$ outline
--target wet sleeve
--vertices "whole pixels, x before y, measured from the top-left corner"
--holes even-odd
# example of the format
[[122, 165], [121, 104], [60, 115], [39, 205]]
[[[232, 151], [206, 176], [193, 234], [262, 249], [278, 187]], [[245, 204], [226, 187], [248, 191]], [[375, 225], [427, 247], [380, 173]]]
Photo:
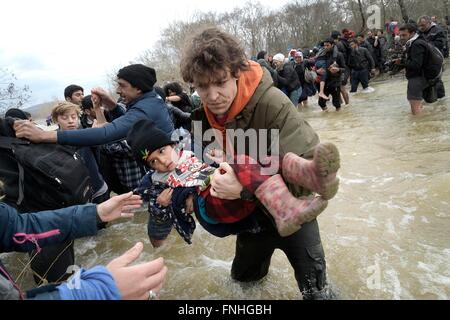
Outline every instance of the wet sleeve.
[[12, 251], [27, 252], [36, 249], [36, 246], [43, 247], [86, 236], [92, 236], [97, 234], [97, 213], [96, 206], [91, 204], [80, 206], [76, 206], [50, 211], [44, 211], [36, 213], [29, 213], [19, 214], [15, 209], [4, 204], [0, 204], [0, 252], [8, 252]]

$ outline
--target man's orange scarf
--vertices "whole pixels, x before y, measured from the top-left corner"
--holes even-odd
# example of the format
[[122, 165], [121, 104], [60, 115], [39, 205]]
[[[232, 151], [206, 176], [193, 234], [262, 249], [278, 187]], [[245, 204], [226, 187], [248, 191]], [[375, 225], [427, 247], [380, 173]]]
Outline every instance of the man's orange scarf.
[[226, 123], [232, 120], [239, 114], [240, 114], [252, 97], [261, 81], [263, 75], [263, 71], [261, 67], [258, 63], [252, 61], [248, 61], [250, 69], [242, 72], [237, 82], [237, 94], [229, 110], [226, 115], [226, 121], [223, 122], [218, 120], [214, 114], [209, 110], [206, 104], [204, 104], [204, 108], [208, 121], [212, 128], [217, 129], [221, 132], [224, 144], [225, 145], [226, 134], [225, 123]]

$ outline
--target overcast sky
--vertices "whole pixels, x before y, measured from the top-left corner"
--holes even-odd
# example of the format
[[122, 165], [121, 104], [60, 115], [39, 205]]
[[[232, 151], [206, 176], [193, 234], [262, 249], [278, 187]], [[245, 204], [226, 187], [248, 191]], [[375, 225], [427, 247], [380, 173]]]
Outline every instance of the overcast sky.
[[[160, 33], [170, 22], [191, 17], [197, 11], [211, 11], [220, 12], [231, 11], [234, 7], [243, 7], [244, 1], [234, 0], [161, 0], [157, 1], [143, 0], [78, 0], [74, 1], [60, 0], [16, 0], [2, 1], [0, 24], [1, 35], [0, 46], [0, 67], [7, 68], [16, 74], [19, 84], [28, 84], [33, 92], [30, 105], [46, 102], [55, 98], [63, 99], [63, 91], [66, 86], [73, 83], [78, 84], [85, 88], [85, 94], [94, 86], [107, 86], [106, 74], [132, 61], [144, 51], [152, 48]], [[262, 5], [271, 9], [280, 9], [289, 0], [259, 0]]]

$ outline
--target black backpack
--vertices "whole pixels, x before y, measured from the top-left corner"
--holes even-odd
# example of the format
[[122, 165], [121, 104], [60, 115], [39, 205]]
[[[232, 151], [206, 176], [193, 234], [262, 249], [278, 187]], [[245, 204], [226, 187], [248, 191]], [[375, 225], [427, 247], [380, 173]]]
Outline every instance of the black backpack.
[[19, 212], [25, 212], [57, 209], [73, 205], [84, 204], [90, 201], [93, 194], [88, 171], [80, 156], [73, 147], [54, 144], [35, 144], [25, 140], [15, 138], [12, 128], [13, 118], [0, 119], [0, 179], [4, 182], [5, 192], [5, 203], [17, 208]]
[[429, 42], [425, 41], [427, 46], [427, 53], [425, 57], [424, 65], [423, 69], [424, 77], [428, 80], [434, 80], [439, 77], [442, 73], [443, 69], [444, 58], [442, 54], [439, 49]]

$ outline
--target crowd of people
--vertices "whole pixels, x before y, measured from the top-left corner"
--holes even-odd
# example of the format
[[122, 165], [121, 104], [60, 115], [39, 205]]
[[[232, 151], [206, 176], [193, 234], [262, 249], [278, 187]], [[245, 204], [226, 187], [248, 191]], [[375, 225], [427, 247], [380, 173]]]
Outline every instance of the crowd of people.
[[[347, 84], [351, 84], [350, 93], [355, 93], [360, 83], [365, 92], [370, 92], [369, 79], [385, 71], [386, 59], [400, 52], [393, 65], [406, 68], [408, 95], [413, 113], [420, 113], [423, 95], [433, 87], [441, 99], [446, 94], [441, 80], [442, 65], [436, 55], [447, 55], [447, 40], [443, 42], [441, 29], [426, 15], [417, 22], [400, 26], [393, 20], [387, 24], [387, 38], [380, 29], [359, 36], [350, 30], [334, 31], [313, 50], [290, 50], [286, 58], [281, 52], [271, 56], [262, 50], [253, 61], [248, 58], [238, 40], [217, 28], [208, 28], [196, 34], [184, 49], [181, 66], [182, 80], [196, 88], [193, 94], [187, 94], [180, 83], [173, 82], [157, 88], [156, 69], [140, 64], [124, 66], [116, 73], [118, 101], [102, 88], [93, 88], [88, 96], [80, 85], [70, 85], [64, 91], [65, 100], [57, 103], [52, 110], [51, 119], [58, 127], [57, 131], [41, 130], [22, 110], [9, 110], [0, 122], [0, 152], [12, 165], [6, 168], [0, 166], [1, 195], [4, 201], [0, 205], [0, 252], [29, 251], [36, 282], [40, 287], [24, 294], [0, 262], [0, 299], [154, 299], [162, 288], [167, 269], [162, 258], [135, 266], [129, 266], [143, 251], [142, 242], [106, 266], [80, 271], [66, 283], [68, 267], [76, 265], [72, 239], [95, 234], [119, 217], [128, 216], [144, 202], [148, 204], [147, 234], [153, 247], [161, 247], [174, 227], [185, 242], [191, 244], [197, 220], [203, 228], [216, 237], [236, 236], [236, 251], [231, 270], [232, 279], [243, 282], [257, 281], [267, 275], [274, 249], [283, 249], [293, 268], [299, 289], [304, 299], [328, 299], [334, 297], [327, 284], [325, 256], [316, 219], [338, 191], [339, 151], [333, 143], [319, 141], [318, 136], [296, 109], [309, 105], [307, 99], [317, 94], [319, 107], [326, 112], [329, 99], [338, 112], [342, 103], [349, 104]], [[28, 174], [44, 188], [52, 188], [44, 180], [44, 174], [32, 175], [34, 162], [24, 164], [28, 154], [37, 153], [41, 144], [56, 154], [64, 151], [77, 161], [79, 156], [85, 169], [73, 173], [68, 167], [69, 177], [86, 175], [87, 189], [66, 191], [80, 193], [76, 204], [65, 209], [62, 200], [53, 208], [37, 187], [32, 193], [24, 191], [24, 176]], [[231, 143], [227, 131], [238, 130], [277, 130], [279, 153], [269, 144], [256, 143], [257, 153], [251, 153], [250, 141], [244, 139], [242, 147]], [[203, 138], [210, 129], [213, 133], [214, 146]], [[59, 176], [51, 176], [61, 188], [65, 180]], [[45, 172], [57, 172], [47, 163]], [[80, 279], [77, 287], [70, 285], [74, 278]], [[269, 174], [265, 171], [269, 166], [276, 169]], [[26, 197], [35, 197], [26, 206]], [[192, 151], [196, 146], [201, 150], [200, 154]], [[26, 151], [22, 157], [18, 146]], [[48, 282], [58, 285], [41, 286]]]
[[[387, 23], [384, 30], [370, 30], [365, 34], [356, 34], [353, 30], [332, 31], [330, 37], [320, 42], [312, 49], [291, 49], [286, 57], [282, 52], [271, 55], [264, 51], [259, 52], [254, 60], [270, 71], [275, 85], [289, 97], [295, 106], [302, 107], [307, 105], [308, 98], [317, 94], [319, 107], [324, 111], [328, 111], [327, 102], [331, 98], [333, 106], [339, 111], [342, 103], [349, 104], [349, 95], [346, 87], [350, 79], [350, 93], [356, 93], [360, 83], [364, 93], [370, 93], [375, 90], [369, 86], [370, 80], [385, 73], [392, 75], [398, 73], [402, 69], [406, 69], [406, 76], [410, 82], [416, 83], [413, 88], [408, 90], [408, 96], [413, 114], [419, 114], [416, 106], [423, 97], [422, 91], [425, 91], [425, 101], [434, 103], [435, 99], [428, 97], [428, 92], [437, 92], [436, 96], [439, 100], [445, 96], [445, 90], [442, 82], [439, 77], [427, 78], [423, 74], [433, 61], [433, 50], [427, 47], [422, 53], [410, 52], [413, 43], [416, 39], [408, 41], [417, 35], [419, 44], [423, 40], [437, 48], [443, 58], [447, 58], [449, 54], [447, 36], [447, 29], [437, 24], [437, 17], [421, 16], [417, 22], [412, 21], [402, 26], [393, 18]], [[410, 32], [411, 36], [406, 36], [402, 32], [406, 26]], [[414, 96], [410, 91], [421, 92]], [[416, 69], [413, 76], [411, 76], [411, 69]], [[414, 66], [408, 61], [415, 60]], [[411, 77], [420, 79], [409, 80]]]

